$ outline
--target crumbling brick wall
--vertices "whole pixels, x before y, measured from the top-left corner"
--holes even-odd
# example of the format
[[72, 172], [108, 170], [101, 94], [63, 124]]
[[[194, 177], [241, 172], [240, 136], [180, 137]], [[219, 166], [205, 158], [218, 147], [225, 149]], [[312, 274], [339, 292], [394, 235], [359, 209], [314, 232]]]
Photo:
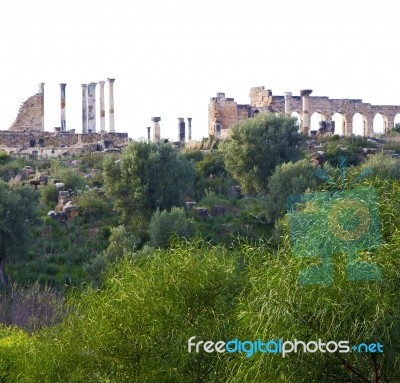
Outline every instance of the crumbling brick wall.
[[12, 124], [8, 130], [16, 131], [37, 130], [42, 131], [44, 130], [43, 121], [43, 95], [40, 93], [38, 93], [33, 96], [29, 97], [25, 102], [23, 102], [19, 110], [16, 120]]

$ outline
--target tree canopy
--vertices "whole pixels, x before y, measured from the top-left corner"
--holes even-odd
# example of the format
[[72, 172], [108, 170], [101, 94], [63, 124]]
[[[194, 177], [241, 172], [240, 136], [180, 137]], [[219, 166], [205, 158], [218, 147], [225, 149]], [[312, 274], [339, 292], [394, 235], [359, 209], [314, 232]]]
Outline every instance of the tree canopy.
[[34, 191], [27, 187], [19, 187], [11, 191], [7, 183], [0, 181], [0, 279], [3, 286], [7, 286], [8, 280], [4, 270], [6, 262], [11, 258], [24, 251], [29, 243], [31, 238], [31, 232], [32, 220], [36, 219], [37, 213], [36, 209], [37, 205], [38, 195]]
[[305, 137], [298, 130], [297, 120], [295, 118], [272, 114], [260, 114], [255, 117], [235, 124], [231, 129], [230, 137], [228, 141], [222, 145], [225, 161], [226, 168], [233, 178], [239, 182], [244, 192], [248, 194], [253, 194], [267, 191], [268, 178], [272, 173], [277, 165], [284, 162], [295, 161], [302, 157], [301, 144], [305, 141]]
[[115, 161], [113, 157], [107, 158], [104, 163], [104, 181], [107, 192], [115, 198], [117, 209], [121, 211], [124, 223], [132, 223], [132, 218], [136, 221], [149, 221], [152, 213], [158, 208], [162, 210], [169, 210], [174, 206], [182, 206], [186, 195], [191, 192], [194, 180], [194, 165], [181, 155], [169, 144], [160, 143], [132, 142], [124, 151], [120, 160]]

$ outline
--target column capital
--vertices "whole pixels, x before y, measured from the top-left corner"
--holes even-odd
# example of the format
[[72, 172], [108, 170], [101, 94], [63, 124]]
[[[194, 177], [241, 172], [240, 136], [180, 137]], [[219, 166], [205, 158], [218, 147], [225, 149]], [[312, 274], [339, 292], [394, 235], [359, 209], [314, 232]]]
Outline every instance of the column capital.
[[152, 117], [151, 120], [153, 122], [157, 122], [161, 121], [161, 117]]
[[113, 82], [114, 84], [115, 79], [113, 78], [107, 78], [107, 81], [112, 84]]
[[95, 88], [97, 85], [97, 83], [95, 82], [91, 82], [90, 85], [91, 87]]
[[292, 92], [285, 92], [283, 93], [284, 97], [292, 97]]
[[300, 90], [300, 94], [302, 97], [305, 96], [309, 96], [311, 94], [313, 90], [307, 89], [303, 90]]
[[104, 86], [106, 82], [107, 81], [100, 81], [97, 83], [101, 86], [99, 87], [104, 87]]
[[67, 84], [65, 83], [61, 83], [59, 84], [61, 88], [65, 88]]
[[184, 120], [184, 118], [180, 117], [178, 117], [179, 122], [183, 122]]
[[88, 85], [89, 84], [83, 83], [81, 85], [83, 89], [87, 89]]

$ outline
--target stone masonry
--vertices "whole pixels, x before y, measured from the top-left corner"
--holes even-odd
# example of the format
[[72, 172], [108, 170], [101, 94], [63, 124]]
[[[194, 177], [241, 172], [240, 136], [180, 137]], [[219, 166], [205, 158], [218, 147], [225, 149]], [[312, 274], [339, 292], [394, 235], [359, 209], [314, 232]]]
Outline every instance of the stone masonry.
[[[250, 93], [250, 104], [242, 105], [238, 105], [233, 98], [225, 98], [225, 93], [218, 93], [216, 98], [210, 98], [209, 109], [209, 134], [222, 138], [228, 137], [229, 127], [233, 124], [251, 117], [261, 112], [285, 113], [288, 114], [295, 112], [300, 116], [302, 133], [309, 134], [309, 118], [316, 112], [320, 113], [323, 117], [323, 121], [332, 121], [333, 114], [337, 113], [341, 114], [343, 118], [343, 127], [336, 127], [336, 133], [344, 135], [351, 135], [353, 132], [353, 118], [356, 113], [361, 113], [364, 124], [364, 136], [373, 135], [373, 121], [375, 116], [379, 113], [383, 116], [385, 132], [394, 127], [395, 116], [400, 113], [400, 106], [388, 105], [372, 105], [368, 103], [364, 103], [361, 99], [333, 99], [323, 96], [310, 96], [312, 90], [304, 90], [300, 92], [302, 96], [294, 96], [290, 93], [287, 93], [283, 96], [277, 96], [273, 95], [271, 90], [266, 90], [264, 86], [251, 88]], [[305, 104], [307, 110], [303, 109]]]
[[23, 102], [19, 110], [16, 120], [12, 124], [9, 129], [13, 131], [22, 131], [31, 130], [42, 131], [44, 130], [43, 121], [43, 93], [38, 93], [28, 98], [25, 102]]

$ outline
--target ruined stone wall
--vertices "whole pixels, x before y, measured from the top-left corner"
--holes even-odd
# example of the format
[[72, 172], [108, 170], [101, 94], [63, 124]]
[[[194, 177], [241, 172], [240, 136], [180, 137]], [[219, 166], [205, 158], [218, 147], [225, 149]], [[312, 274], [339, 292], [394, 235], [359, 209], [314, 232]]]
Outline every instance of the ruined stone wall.
[[225, 93], [217, 93], [217, 97], [211, 98], [209, 105], [209, 135], [219, 136], [215, 129], [218, 123], [220, 126], [220, 138], [226, 138], [228, 133], [228, 128], [233, 124], [246, 119], [250, 117], [249, 113], [251, 109], [250, 105], [239, 105], [235, 102], [233, 98], [225, 98]]
[[37, 130], [42, 131], [44, 130], [43, 121], [43, 100], [43, 94], [38, 93], [33, 96], [29, 97], [25, 102], [23, 102], [19, 110], [16, 120], [12, 124], [9, 129], [14, 131], [29, 130]]
[[[378, 113], [383, 116], [385, 132], [394, 126], [395, 116], [400, 113], [400, 105], [372, 105], [369, 103], [365, 103], [360, 99], [333, 99], [323, 96], [319, 97], [309, 96], [309, 112], [310, 116], [316, 112], [320, 113], [325, 121], [331, 121], [334, 114], [339, 112], [343, 117], [343, 127], [336, 127], [336, 133], [340, 134], [349, 135], [353, 132], [352, 124], [354, 115], [359, 112], [362, 116], [364, 124], [364, 135], [373, 135], [373, 119]], [[246, 109], [249, 118], [259, 112], [266, 112], [285, 113], [285, 96], [274, 96], [271, 91], [262, 86], [256, 87], [250, 89], [250, 105], [239, 105], [226, 101], [234, 99], [224, 99], [220, 97], [212, 98], [209, 107], [209, 130], [210, 134], [214, 134], [215, 125], [218, 121], [218, 118], [223, 121], [222, 125], [222, 129], [228, 129], [231, 125], [239, 120], [239, 118], [221, 118], [221, 116], [233, 116], [241, 110]], [[302, 102], [301, 96], [289, 96], [290, 108], [290, 112], [297, 112], [300, 118], [303, 119]], [[227, 131], [220, 136], [227, 137]], [[241, 119], [245, 119], [243, 114]], [[236, 105], [237, 111], [234, 110]]]
[[105, 141], [112, 147], [119, 147], [128, 144], [129, 140], [127, 133], [110, 133], [102, 134], [98, 133], [88, 134], [62, 133], [58, 133], [34, 131], [0, 131], [0, 146], [7, 147], [18, 147], [22, 148], [37, 147], [41, 148], [46, 147], [54, 148], [61, 147], [67, 148], [76, 146], [77, 147], [87, 144], [99, 144]]

